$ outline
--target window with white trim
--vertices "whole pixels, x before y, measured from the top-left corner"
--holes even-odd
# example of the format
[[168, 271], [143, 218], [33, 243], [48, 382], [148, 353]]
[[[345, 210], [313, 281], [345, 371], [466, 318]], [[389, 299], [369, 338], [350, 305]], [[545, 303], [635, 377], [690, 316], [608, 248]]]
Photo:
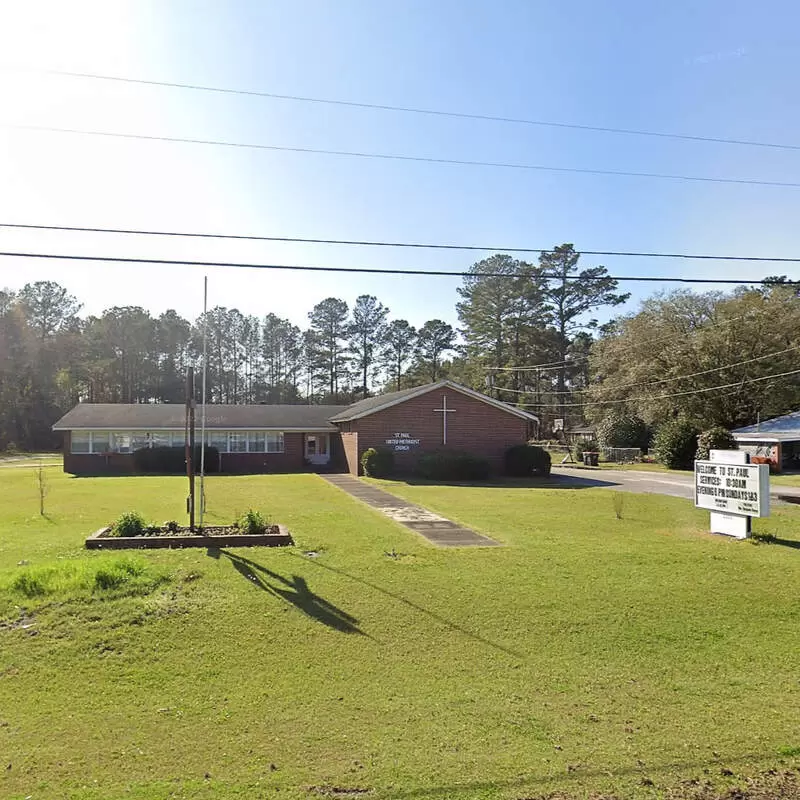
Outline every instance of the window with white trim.
[[91, 452], [91, 433], [84, 431], [73, 431], [71, 432], [70, 443], [70, 452], [73, 454], [87, 454]]
[[229, 432], [229, 448], [231, 453], [244, 453], [248, 452], [248, 447], [247, 432]]
[[266, 432], [265, 435], [266, 453], [284, 453], [284, 436], [283, 432]]
[[109, 452], [111, 445], [111, 436], [110, 432], [96, 431], [91, 432], [91, 452], [95, 454], [101, 454]]
[[216, 448], [221, 453], [228, 453], [228, 435], [227, 431], [207, 431], [207, 440], [208, 446]]
[[112, 438], [112, 451], [120, 453], [128, 453], [132, 452], [132, 438], [130, 433], [124, 432], [114, 432]]

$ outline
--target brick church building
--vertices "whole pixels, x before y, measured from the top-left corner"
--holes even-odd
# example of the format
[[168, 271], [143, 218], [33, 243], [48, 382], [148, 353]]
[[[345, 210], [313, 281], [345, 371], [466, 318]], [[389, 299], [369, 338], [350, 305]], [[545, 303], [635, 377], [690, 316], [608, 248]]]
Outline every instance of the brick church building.
[[[393, 450], [398, 472], [411, 472], [419, 455], [444, 449], [485, 457], [496, 472], [501, 469], [506, 448], [528, 441], [539, 421], [533, 414], [447, 380], [364, 399], [349, 406], [319, 405], [207, 405], [206, 410], [206, 441], [220, 452], [219, 471], [229, 473], [298, 472], [314, 468], [358, 474], [361, 455], [370, 447]], [[185, 443], [185, 407], [181, 404], [101, 404], [79, 403], [52, 427], [64, 433], [64, 471], [78, 475], [124, 474], [133, 472], [133, 451], [154, 446], [182, 447]], [[201, 410], [196, 410], [198, 442]]]

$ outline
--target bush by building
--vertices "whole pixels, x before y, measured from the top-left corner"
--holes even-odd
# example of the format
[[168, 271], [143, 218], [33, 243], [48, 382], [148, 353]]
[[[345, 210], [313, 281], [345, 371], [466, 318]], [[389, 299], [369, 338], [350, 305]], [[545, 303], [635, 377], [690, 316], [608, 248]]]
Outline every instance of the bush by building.
[[686, 420], [678, 419], [666, 422], [659, 427], [654, 437], [653, 444], [653, 453], [658, 461], [671, 469], [691, 469], [697, 452], [699, 430]]
[[394, 453], [389, 450], [381, 448], [369, 448], [362, 454], [361, 461], [362, 470], [366, 476], [376, 478], [385, 478], [391, 476], [394, 471]]
[[[133, 452], [133, 460], [134, 470], [139, 473], [176, 474], [181, 474], [186, 472], [185, 448], [161, 446], [150, 448], [141, 448]], [[205, 469], [206, 473], [219, 471], [219, 453], [216, 447], [205, 447]], [[199, 471], [201, 459], [201, 446], [196, 446], [194, 450], [193, 459], [195, 471]]]
[[710, 450], [714, 449], [727, 450], [733, 450], [737, 449], [737, 444], [731, 432], [727, 429], [721, 426], [715, 426], [701, 433], [698, 439], [698, 444], [696, 456], [697, 460], [708, 460], [710, 456]]
[[417, 474], [427, 480], [440, 481], [479, 481], [487, 479], [490, 473], [490, 464], [486, 459], [464, 453], [444, 451], [421, 455], [417, 463]]
[[544, 448], [533, 445], [516, 445], [507, 449], [505, 453], [505, 471], [507, 475], [514, 477], [527, 477], [533, 475], [549, 475], [551, 470], [551, 456]]

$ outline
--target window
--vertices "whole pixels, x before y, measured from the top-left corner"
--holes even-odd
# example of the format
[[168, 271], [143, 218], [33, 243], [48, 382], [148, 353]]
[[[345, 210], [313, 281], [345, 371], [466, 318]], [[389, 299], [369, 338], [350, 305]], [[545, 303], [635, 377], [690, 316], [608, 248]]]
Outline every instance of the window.
[[228, 452], [228, 435], [226, 431], [208, 431], [207, 434], [208, 446], [216, 448], [219, 452], [223, 453]]
[[237, 452], [242, 453], [248, 451], [247, 444], [247, 434], [244, 432], [232, 432], [229, 434], [230, 446], [230, 452], [234, 453]]
[[107, 453], [110, 449], [111, 434], [107, 432], [92, 432], [92, 453], [98, 454]]
[[[185, 447], [185, 432], [181, 431], [180, 432], [174, 431], [171, 435], [171, 447]], [[197, 440], [199, 443], [199, 436]]]
[[79, 431], [71, 431], [71, 453], [76, 454], [90, 453], [90, 436], [89, 432]]
[[143, 432], [134, 432], [131, 437], [131, 447], [134, 451], [139, 449], [148, 448], [150, 445], [150, 434]]
[[114, 432], [112, 439], [113, 445], [111, 449], [115, 452], [124, 453], [131, 453], [131, 435], [128, 433]]
[[151, 447], [166, 447], [170, 446], [170, 433], [163, 431], [150, 433]]
[[271, 453], [280, 453], [284, 452], [284, 434], [281, 432], [269, 432], [265, 434], [266, 442], [266, 452]]
[[266, 442], [265, 433], [262, 431], [252, 431], [248, 433], [249, 441], [249, 452], [263, 453], [266, 452]]

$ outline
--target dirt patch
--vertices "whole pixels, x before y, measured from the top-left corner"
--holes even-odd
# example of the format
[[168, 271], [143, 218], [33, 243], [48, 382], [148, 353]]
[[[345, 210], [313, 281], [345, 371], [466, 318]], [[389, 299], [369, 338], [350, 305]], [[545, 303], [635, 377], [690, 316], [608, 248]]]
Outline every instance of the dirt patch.
[[16, 620], [8, 621], [0, 620], [0, 631], [5, 630], [20, 630], [25, 632], [29, 635], [37, 635], [38, 631], [34, 626], [35, 624], [33, 616], [23, 613]]
[[[242, 535], [248, 533], [235, 526], [196, 526], [194, 532], [188, 526], [150, 526], [140, 535], [142, 538], [153, 537], [205, 536], [223, 536]], [[280, 526], [276, 524], [267, 526], [266, 530], [257, 535], [278, 535], [280, 531]], [[97, 538], [115, 538], [112, 528], [106, 528]]]
[[306, 790], [312, 793], [323, 796], [334, 797], [354, 797], [367, 795], [372, 792], [372, 789], [365, 788], [351, 787], [319, 786], [311, 786]]

